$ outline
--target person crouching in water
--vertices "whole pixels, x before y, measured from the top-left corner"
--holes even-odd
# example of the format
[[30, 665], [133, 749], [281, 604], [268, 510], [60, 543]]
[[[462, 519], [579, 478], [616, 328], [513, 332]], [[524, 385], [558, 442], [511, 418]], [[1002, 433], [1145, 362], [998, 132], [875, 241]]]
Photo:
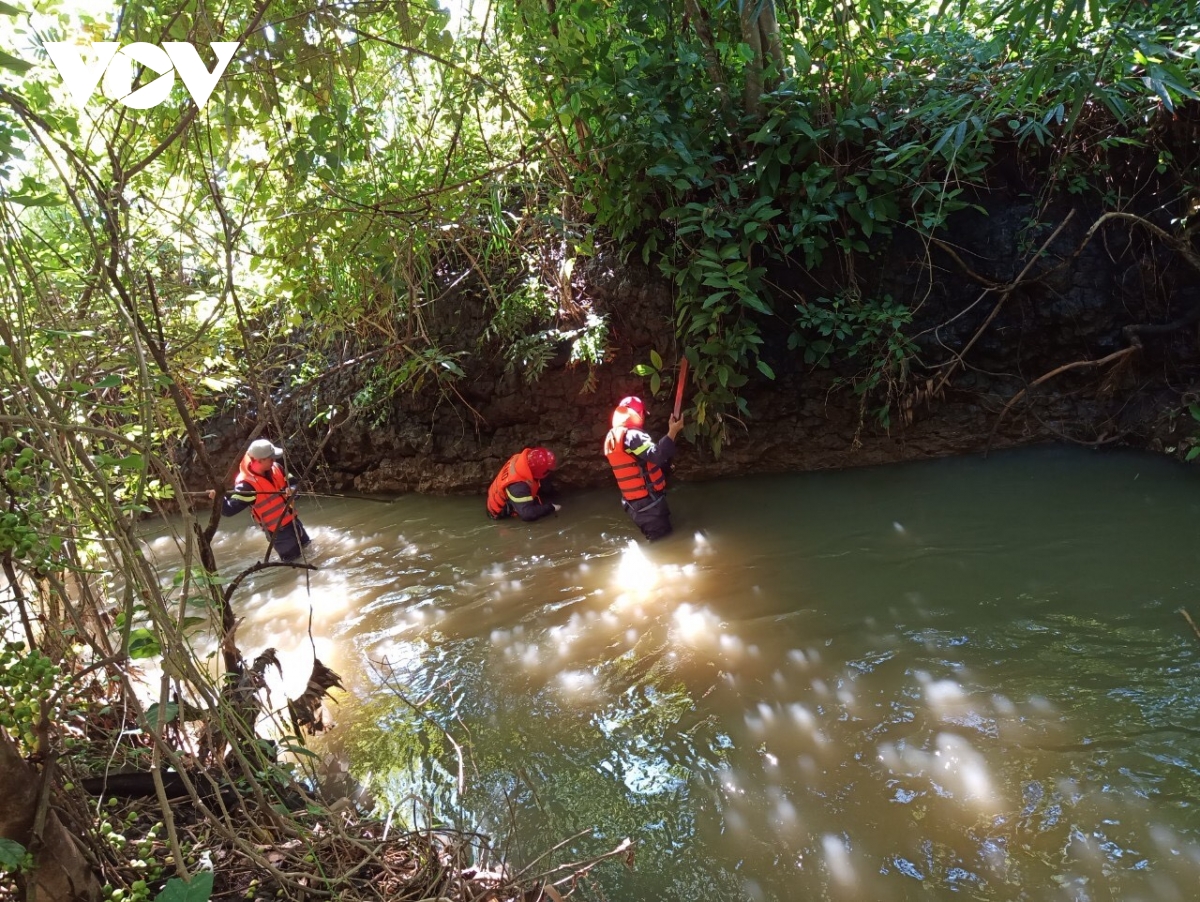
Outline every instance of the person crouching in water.
[[512, 456], [502, 467], [489, 488], [487, 500], [487, 513], [494, 521], [516, 516], [527, 522], [537, 520], [561, 509], [561, 505], [543, 502], [540, 497], [541, 483], [556, 466], [556, 458], [553, 452], [543, 447], [536, 447], [531, 449], [527, 448]]
[[[310, 538], [296, 514], [293, 503], [297, 480], [289, 480], [282, 465], [276, 461], [283, 456], [283, 450], [267, 439], [259, 439], [251, 443], [240, 464], [239, 474], [232, 493], [227, 494], [222, 500], [222, 513], [226, 516], [236, 515], [249, 507], [255, 520], [267, 535], [270, 545], [284, 562], [300, 559], [302, 547], [309, 544]], [[213, 499], [216, 493], [209, 489], [208, 496]]]
[[645, 419], [645, 409], [641, 398], [630, 396], [621, 400], [612, 416], [612, 427], [605, 438], [604, 451], [622, 494], [622, 506], [648, 539], [654, 540], [668, 535], [672, 530], [669, 509], [665, 498], [667, 465], [675, 453], [675, 438], [684, 426], [682, 417], [671, 416], [667, 434], [656, 445], [643, 429]]

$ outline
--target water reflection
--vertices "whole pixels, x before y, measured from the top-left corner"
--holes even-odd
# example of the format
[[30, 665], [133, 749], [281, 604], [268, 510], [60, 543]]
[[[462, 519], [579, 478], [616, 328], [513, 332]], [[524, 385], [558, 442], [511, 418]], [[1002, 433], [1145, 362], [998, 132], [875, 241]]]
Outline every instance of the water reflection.
[[[567, 856], [613, 846], [626, 834], [640, 842], [636, 868], [602, 871], [608, 898], [642, 899], [1193, 899], [1200, 881], [1200, 822], [1193, 805], [1200, 785], [1200, 644], [1175, 612], [1182, 603], [1197, 606], [1200, 566], [1191, 547], [1200, 503], [1191, 499], [1191, 471], [1152, 458], [1055, 450], [899, 467], [679, 487], [672, 497], [677, 533], [659, 544], [638, 543], [610, 492], [573, 498], [560, 516], [534, 525], [488, 523], [477, 499], [403, 498], [389, 506], [337, 501], [306, 512], [322, 569], [309, 580], [282, 571], [263, 574], [237, 600], [246, 647], [274, 644], [291, 657], [287, 675], [303, 682], [311, 662], [309, 618], [319, 657], [344, 676], [350, 689], [324, 747], [401, 817], [427, 817], [482, 827], [530, 858], [575, 832], [595, 828], [595, 839], [564, 850]], [[236, 527], [222, 533], [217, 554], [231, 571], [252, 560], [262, 539]], [[460, 762], [451, 739], [470, 746]]]

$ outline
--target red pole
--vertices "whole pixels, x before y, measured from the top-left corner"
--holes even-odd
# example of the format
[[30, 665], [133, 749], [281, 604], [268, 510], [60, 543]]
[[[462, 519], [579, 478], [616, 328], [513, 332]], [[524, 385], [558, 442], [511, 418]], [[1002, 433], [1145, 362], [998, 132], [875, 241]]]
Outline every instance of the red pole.
[[678, 377], [674, 409], [674, 417], [680, 417], [685, 382], [687, 377], [688, 369], [688, 361], [685, 356], [681, 361]]

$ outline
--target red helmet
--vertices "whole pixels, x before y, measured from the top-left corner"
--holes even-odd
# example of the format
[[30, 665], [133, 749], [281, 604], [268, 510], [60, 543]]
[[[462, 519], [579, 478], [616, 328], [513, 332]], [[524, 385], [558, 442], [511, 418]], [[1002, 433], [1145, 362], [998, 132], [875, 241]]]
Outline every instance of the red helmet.
[[530, 450], [528, 454], [528, 460], [531, 472], [535, 478], [540, 480], [549, 472], [556, 468], [556, 458], [553, 452], [544, 447], [537, 447]]
[[627, 396], [620, 401], [612, 417], [612, 424], [614, 428], [624, 426], [639, 428], [645, 423], [645, 407], [643, 401], [637, 396]]

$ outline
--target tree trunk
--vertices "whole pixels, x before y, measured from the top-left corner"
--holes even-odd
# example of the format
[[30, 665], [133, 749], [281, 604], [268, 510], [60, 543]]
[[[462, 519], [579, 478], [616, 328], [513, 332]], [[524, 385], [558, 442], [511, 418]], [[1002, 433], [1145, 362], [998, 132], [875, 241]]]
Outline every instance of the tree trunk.
[[752, 57], [746, 64], [745, 70], [744, 99], [743, 103], [745, 112], [750, 118], [758, 119], [761, 112], [761, 96], [764, 89], [763, 74], [764, 66], [763, 49], [757, 16], [754, 15], [755, 0], [739, 0], [739, 14], [742, 40], [751, 48]]
[[41, 823], [40, 838], [35, 832], [44, 774], [40, 775], [22, 758], [13, 742], [4, 731], [0, 729], [0, 798], [5, 802], [0, 807], [0, 837], [19, 843], [32, 853], [35, 867], [29, 874], [23, 875], [23, 885], [29, 898], [36, 898], [37, 902], [97, 902], [101, 891], [100, 884], [72, 837], [53, 810], [47, 811]]
[[722, 113], [729, 126], [729, 91], [723, 73], [715, 46], [714, 38], [705, 13], [699, 5], [698, 0], [685, 0], [685, 8], [693, 29], [703, 45], [706, 69], [720, 100]]
[[773, 89], [778, 86], [782, 79], [785, 67], [781, 41], [774, 0], [763, 0], [762, 8], [758, 20], [758, 24], [764, 57], [769, 58], [773, 65], [774, 71], [767, 87]]

